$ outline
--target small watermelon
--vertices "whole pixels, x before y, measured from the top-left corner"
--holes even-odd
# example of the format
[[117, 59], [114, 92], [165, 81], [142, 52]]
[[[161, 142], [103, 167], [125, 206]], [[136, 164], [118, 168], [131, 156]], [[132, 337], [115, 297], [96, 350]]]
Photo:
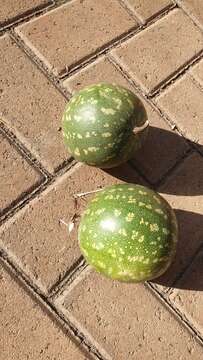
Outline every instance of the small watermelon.
[[139, 98], [130, 91], [120, 86], [111, 84], [101, 83], [94, 85], [88, 86], [74, 95], [66, 106], [63, 117], [63, 132], [64, 142], [70, 154], [77, 160], [86, 164], [103, 168], [109, 168], [114, 167], [130, 159], [138, 148], [142, 145], [147, 133], [148, 124], [146, 112]]
[[175, 253], [178, 234], [177, 223], [174, 211], [166, 201], [157, 193], [143, 186], [131, 184], [120, 184], [111, 186], [104, 189], [95, 196], [90, 202], [86, 210], [81, 219], [79, 230], [79, 243], [81, 251], [89, 264], [97, 271], [113, 279], [129, 282], [136, 282], [150, 280], [159, 276], [165, 272], [173, 260]]

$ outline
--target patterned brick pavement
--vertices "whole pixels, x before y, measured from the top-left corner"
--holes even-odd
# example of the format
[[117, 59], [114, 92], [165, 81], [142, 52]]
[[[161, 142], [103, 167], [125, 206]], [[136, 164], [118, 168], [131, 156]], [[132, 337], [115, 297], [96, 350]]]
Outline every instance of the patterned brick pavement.
[[[104, 360], [160, 360], [199, 360], [203, 358], [203, 138], [203, 0], [197, 0], [68, 0], [8, 0], [1, 4], [0, 17], [0, 258], [0, 360], [7, 360], [61, 360], [99, 359]], [[123, 284], [105, 279], [94, 272], [87, 266], [80, 253], [77, 242], [77, 224], [69, 236], [65, 226], [60, 223], [60, 218], [67, 222], [75, 213], [74, 193], [94, 190], [106, 185], [121, 182], [132, 182], [146, 185], [157, 190], [168, 200], [175, 210], [179, 221], [180, 235], [176, 259], [167, 273], [155, 281], [142, 284]], [[151, 126], [149, 136], [144, 148], [137, 153], [129, 163], [107, 172], [77, 163], [64, 149], [61, 133], [61, 114], [72, 93], [88, 84], [101, 81], [115, 82], [129, 88], [139, 96], [145, 105]], [[83, 198], [77, 202], [77, 214], [81, 215], [89, 198]]]

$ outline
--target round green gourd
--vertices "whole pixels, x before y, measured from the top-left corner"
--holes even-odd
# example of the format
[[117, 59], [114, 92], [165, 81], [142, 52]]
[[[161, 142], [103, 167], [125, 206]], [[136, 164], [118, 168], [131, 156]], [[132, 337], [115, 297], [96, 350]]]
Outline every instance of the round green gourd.
[[64, 142], [70, 154], [77, 160], [86, 164], [103, 168], [109, 168], [114, 167], [130, 159], [142, 144], [146, 136], [148, 124], [146, 112], [139, 98], [130, 91], [120, 86], [111, 84], [102, 83], [89, 86], [78, 92], [71, 98], [65, 109], [62, 122]]
[[131, 184], [120, 184], [111, 186], [106, 188], [97, 194], [90, 202], [82, 217], [79, 228], [79, 244], [82, 252], [87, 261], [94, 269], [110, 278], [130, 282], [136, 282], [150, 280], [159, 276], [165, 272], [173, 260], [175, 253], [178, 233], [176, 217], [174, 212], [168, 203], [157, 193], [143, 186]]

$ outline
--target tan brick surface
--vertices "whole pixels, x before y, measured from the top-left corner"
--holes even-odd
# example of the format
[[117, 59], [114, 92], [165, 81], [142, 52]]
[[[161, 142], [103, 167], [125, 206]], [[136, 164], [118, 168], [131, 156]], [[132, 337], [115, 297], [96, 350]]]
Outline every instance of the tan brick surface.
[[193, 359], [197, 359], [201, 358], [202, 351], [200, 346], [196, 343], [192, 337], [174, 318], [168, 311], [143, 285], [118, 283], [105, 278], [93, 272], [92, 272], [75, 286], [71, 291], [67, 292], [64, 298], [58, 299], [57, 304], [66, 316], [74, 316], [79, 326], [86, 329], [89, 334], [116, 360], [131, 359], [151, 360], [152, 359], [191, 359], [191, 353]]
[[70, 92], [74, 92], [79, 90], [83, 88], [88, 85], [100, 82], [105, 82], [116, 83], [123, 86], [129, 88], [132, 92], [134, 90], [133, 86], [126, 79], [106, 57], [102, 57], [97, 60], [72, 76], [63, 82], [63, 84]]
[[87, 57], [97, 49], [105, 45], [115, 38], [124, 33], [136, 25], [136, 23], [118, 2], [113, 0], [105, 0], [96, 2], [93, 0], [83, 1], [75, 0], [50, 12], [48, 14], [19, 27], [18, 32], [23, 38], [27, 42], [35, 49], [40, 57], [46, 60], [50, 67], [53, 67], [56, 72], [59, 73]]
[[[133, 157], [133, 163], [149, 181], [154, 184], [161, 179], [165, 174], [181, 157], [188, 148], [182, 138], [171, 131], [169, 127], [153, 108], [142, 98], [141, 98], [146, 109], [151, 127], [149, 131], [148, 139], [142, 149]], [[100, 60], [95, 62], [73, 76], [63, 82], [70, 92], [76, 91], [86, 86], [95, 82], [95, 79], [97, 82], [104, 81], [117, 83], [128, 88], [135, 93], [135, 89], [133, 87], [107, 58], [103, 58]]]
[[11, 145], [7, 139], [0, 133], [0, 152], [1, 156], [0, 165], [0, 215], [4, 212], [6, 208], [13, 204], [17, 202], [20, 197], [22, 198], [25, 193], [29, 192], [42, 182], [42, 175], [33, 168], [22, 156], [16, 149], [15, 147]]
[[87, 360], [87, 358], [54, 322], [48, 315], [18, 283], [11, 276], [0, 264], [0, 284], [1, 288], [0, 309], [1, 316], [0, 321], [0, 330], [1, 334], [0, 341], [0, 352], [2, 360], [23, 360], [27, 359], [32, 360], [43, 360], [48, 359], [67, 360]]
[[112, 51], [112, 53], [121, 64], [129, 73], [134, 80], [141, 85], [146, 92], [150, 92], [151, 91], [169, 78], [178, 70], [183, 66], [202, 50], [203, 46], [203, 35], [199, 29], [195, 27], [192, 21], [180, 10], [175, 9], [169, 13], [169, 14], [126, 42], [118, 49]]
[[[17, 261], [22, 268], [37, 284], [44, 292], [48, 291], [50, 288], [80, 257], [80, 252], [77, 240], [77, 226], [69, 236], [66, 226], [59, 224], [59, 218], [68, 222], [75, 213], [73, 194], [92, 190], [110, 184], [122, 181], [102, 171], [89, 167], [83, 166], [72, 172], [72, 175], [67, 174], [63, 175], [57, 183], [47, 189], [39, 198], [32, 201], [29, 205], [25, 207], [13, 218], [2, 227], [0, 234], [0, 242], [5, 250], [8, 251], [15, 261]], [[129, 166], [127, 165], [120, 168], [120, 178], [130, 178], [132, 182], [141, 182], [141, 180]], [[78, 202], [81, 206], [78, 212], [82, 212], [86, 203], [82, 200]]]
[[194, 83], [187, 73], [186, 75], [169, 87], [157, 97], [156, 101], [159, 106], [171, 119], [186, 136], [188, 138], [197, 143], [201, 145], [203, 144], [203, 124], [202, 120], [203, 106], [203, 90], [195, 83]]
[[23, 15], [38, 7], [40, 7], [47, 4], [47, 5], [52, 3], [52, 1], [50, 0], [19, 0], [10, 0], [8, 1], [3, 1], [1, 2], [0, 13], [0, 25], [9, 22], [9, 19], [12, 23], [12, 19], [14, 19]]
[[158, 0], [154, 1], [148, 0], [126, 0], [126, 2], [129, 6], [135, 13], [142, 23], [144, 23], [148, 20], [155, 16], [168, 7], [172, 4], [171, 0]]
[[0, 114], [4, 121], [12, 128], [15, 133], [29, 149], [43, 164], [48, 170], [53, 172], [68, 156], [62, 141], [62, 135], [60, 131], [62, 113], [66, 102], [62, 95], [56, 89], [37, 68], [21, 50], [5, 35], [0, 41], [1, 48], [0, 59], [1, 66], [0, 67], [1, 89], [0, 106]]
[[187, 13], [197, 22], [199, 26], [203, 29], [203, 1], [201, 0], [179, 0], [178, 2]]
[[191, 260], [198, 249], [203, 243], [203, 180], [203, 157], [196, 153], [194, 153], [187, 158], [178, 168], [163, 186], [160, 187], [159, 190], [170, 204], [175, 209], [179, 225], [179, 239], [177, 249], [177, 255], [173, 264], [164, 276], [154, 281], [169, 286], [170, 286]]
[[200, 61], [190, 69], [190, 74], [196, 79], [203, 88], [203, 60]]
[[[203, 228], [203, 129], [202, 125], [203, 59], [203, 29], [202, 2], [197, 0], [105, 0], [101, 1], [85, 0], [56, 1], [52, 0], [2, 1], [0, 12], [0, 25], [5, 33], [0, 39], [0, 120], [15, 137], [8, 139], [4, 132], [0, 132], [0, 206], [3, 210], [3, 223], [0, 229], [0, 360], [83, 360], [101, 358], [107, 360], [199, 360], [203, 358], [203, 349], [197, 339], [203, 338], [202, 296]], [[179, 238], [176, 258], [167, 272], [150, 284], [129, 284], [108, 280], [88, 268], [81, 268], [82, 257], [77, 240], [80, 217], [92, 195], [74, 200], [74, 194], [93, 190], [123, 181], [155, 187], [175, 209], [179, 225]], [[145, 106], [150, 124], [148, 139], [128, 164], [106, 171], [79, 164], [67, 169], [67, 162], [71, 159], [64, 146], [61, 131], [61, 118], [67, 100], [57, 88], [65, 86], [70, 93], [100, 81], [117, 83], [129, 88], [138, 95]], [[73, 325], [76, 340], [87, 344], [90, 352], [86, 354], [73, 341], [72, 337], [60, 327], [55, 318], [57, 312], [68, 325]], [[31, 192], [46, 180], [37, 169], [39, 162], [51, 175], [44, 188], [38, 193]], [[163, 296], [159, 300], [147, 285], [153, 285]], [[76, 222], [71, 232], [60, 220], [68, 224], [74, 218]], [[175, 309], [174, 314], [165, 306], [166, 302]], [[53, 305], [51, 312], [45, 307], [46, 302]], [[184, 325], [186, 320], [190, 325], [190, 333]], [[26, 278], [27, 285], [21, 283], [21, 277]], [[38, 8], [44, 9], [41, 14], [35, 14]], [[178, 132], [183, 134], [192, 142], [186, 141]], [[23, 153], [18, 147], [20, 143], [24, 145]], [[176, 125], [178, 129], [174, 131], [170, 123]]]
[[175, 303], [175, 305], [188, 320], [199, 332], [203, 337], [203, 314], [202, 310], [203, 296], [203, 250], [197, 256], [191, 265], [180, 280], [176, 285], [176, 288], [170, 297], [171, 301]]

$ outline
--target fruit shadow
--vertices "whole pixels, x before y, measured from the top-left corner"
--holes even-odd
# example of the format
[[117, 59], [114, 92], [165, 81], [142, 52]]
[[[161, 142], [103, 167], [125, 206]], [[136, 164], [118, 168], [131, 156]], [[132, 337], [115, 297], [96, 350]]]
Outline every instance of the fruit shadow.
[[170, 287], [178, 289], [194, 290], [199, 291], [203, 291], [203, 215], [196, 213], [179, 209], [175, 209], [176, 216], [178, 221], [179, 229], [179, 234], [176, 254], [173, 262], [170, 267], [165, 274], [158, 278], [153, 280], [152, 283], [164, 286], [165, 287]]
[[[130, 162], [131, 166], [140, 173], [143, 177], [148, 182], [149, 186], [156, 189], [159, 185], [167, 176], [169, 171], [179, 162], [180, 162], [190, 149], [189, 144], [198, 146], [199, 151], [203, 154], [203, 146], [190, 141], [186, 142], [183, 137], [171, 131], [151, 126], [150, 126], [147, 140], [143, 146], [134, 156]], [[167, 194], [182, 195], [192, 196], [203, 194], [203, 173], [195, 174], [195, 176], [199, 175], [199, 185], [195, 187], [191, 186], [191, 182], [187, 180], [189, 177], [187, 173], [191, 171], [191, 177], [193, 174], [195, 169], [198, 173], [198, 166], [192, 165], [192, 160], [190, 164], [191, 169], [188, 166], [185, 172], [183, 171], [179, 180], [173, 188], [167, 187], [163, 192]], [[137, 178], [133, 176], [133, 172], [129, 173], [127, 167], [123, 165], [119, 166], [120, 167], [109, 169], [105, 169], [106, 172], [121, 180], [132, 183], [138, 183]], [[197, 157], [200, 156], [197, 152]], [[196, 162], [198, 162], [198, 158]]]

